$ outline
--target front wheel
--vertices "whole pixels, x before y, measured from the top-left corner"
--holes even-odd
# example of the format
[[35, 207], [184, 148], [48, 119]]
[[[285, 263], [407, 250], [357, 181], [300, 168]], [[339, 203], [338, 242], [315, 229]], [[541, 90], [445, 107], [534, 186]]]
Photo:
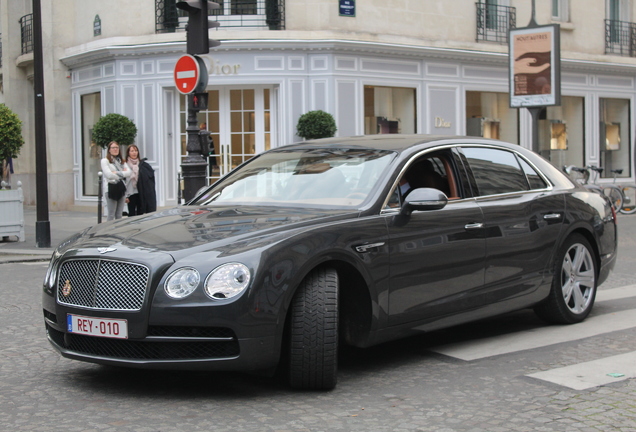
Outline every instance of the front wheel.
[[336, 270], [329, 268], [320, 268], [312, 272], [304, 279], [293, 298], [290, 310], [289, 331], [289, 382], [291, 387], [300, 389], [327, 390], [335, 387], [337, 380], [338, 335], [338, 276]]
[[551, 290], [547, 299], [535, 307], [535, 312], [542, 318], [551, 323], [571, 324], [583, 321], [590, 313], [594, 303], [597, 285], [597, 277], [596, 264], [591, 246], [587, 239], [579, 234], [572, 234], [559, 249], [557, 257]]

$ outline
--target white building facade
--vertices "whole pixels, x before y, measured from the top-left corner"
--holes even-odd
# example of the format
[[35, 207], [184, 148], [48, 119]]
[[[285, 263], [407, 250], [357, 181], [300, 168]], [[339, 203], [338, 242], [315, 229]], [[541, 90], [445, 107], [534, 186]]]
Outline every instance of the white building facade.
[[[208, 65], [208, 109], [199, 113], [198, 123], [205, 123], [214, 140], [215, 156], [209, 159], [209, 181], [213, 181], [256, 153], [300, 140], [295, 134], [296, 121], [304, 112], [320, 109], [335, 115], [339, 136], [384, 133], [418, 133], [490, 136], [531, 148], [531, 120], [527, 110], [509, 108], [507, 29], [526, 26], [531, 16], [531, 0], [386, 2], [378, 0], [224, 0], [220, 15], [221, 29], [210, 34], [223, 43], [204, 57]], [[187, 114], [184, 97], [174, 88], [173, 71], [176, 60], [185, 53], [184, 20], [175, 15], [174, 0], [148, 0], [143, 2], [42, 0], [44, 41], [49, 191], [52, 210], [93, 207], [97, 200], [97, 174], [102, 151], [91, 142], [91, 128], [101, 116], [113, 112], [130, 117], [138, 127], [136, 143], [156, 172], [158, 205], [163, 207], [177, 203], [178, 174], [185, 151]], [[624, 0], [580, 0], [574, 1], [537, 1], [536, 21], [542, 24], [560, 23], [562, 104], [542, 111], [539, 122], [540, 152], [556, 165], [597, 165], [605, 167], [610, 182], [610, 169], [623, 168], [619, 181], [635, 180], [634, 151], [635, 41], [625, 40], [624, 26], [631, 28], [632, 3]], [[32, 53], [16, 54], [15, 20], [30, 13], [29, 2], [0, 0], [3, 47], [2, 56], [3, 92], [0, 98], [24, 120], [26, 145], [14, 163], [14, 177], [26, 185], [27, 204], [35, 201], [33, 124]]]

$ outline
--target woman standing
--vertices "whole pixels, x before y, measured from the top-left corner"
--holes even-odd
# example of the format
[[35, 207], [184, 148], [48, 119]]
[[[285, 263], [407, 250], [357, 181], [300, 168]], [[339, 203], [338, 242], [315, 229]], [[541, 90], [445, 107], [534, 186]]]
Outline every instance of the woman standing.
[[127, 185], [126, 198], [128, 205], [128, 215], [133, 216], [156, 211], [156, 198], [154, 176], [154, 170], [145, 160], [140, 158], [139, 150], [137, 146], [133, 144], [128, 147], [126, 154], [126, 163], [130, 166], [132, 173]]
[[132, 172], [128, 182], [127, 183], [126, 197], [125, 201], [128, 205], [128, 216], [142, 215], [140, 197], [138, 188], [139, 168], [140, 162], [138, 146], [131, 144], [126, 151], [126, 161]]
[[[132, 172], [125, 160], [121, 158], [119, 144], [115, 141], [111, 141], [108, 145], [106, 157], [101, 160], [101, 167], [103, 174], [104, 193], [106, 198], [107, 216], [108, 221], [121, 218], [125, 202], [125, 183], [120, 197], [118, 195], [117, 186], [131, 176]], [[109, 184], [113, 185], [109, 189]]]

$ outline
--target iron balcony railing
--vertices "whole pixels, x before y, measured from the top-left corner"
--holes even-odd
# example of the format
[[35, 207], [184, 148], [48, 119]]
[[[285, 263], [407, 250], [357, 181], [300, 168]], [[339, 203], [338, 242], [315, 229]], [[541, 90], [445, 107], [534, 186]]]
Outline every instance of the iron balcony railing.
[[476, 41], [489, 41], [501, 43], [508, 43], [508, 30], [516, 28], [516, 8], [488, 3], [484, 3], [480, 1], [476, 5]]
[[21, 36], [21, 53], [25, 54], [33, 52], [33, 13], [24, 16], [20, 18]]
[[615, 54], [623, 56], [628, 56], [632, 57], [636, 56], [636, 25], [635, 23], [605, 19], [605, 54]]
[[[215, 17], [220, 24], [220, 28], [245, 28], [279, 30], [285, 30], [285, 0], [214, 0], [220, 5], [219, 9], [209, 11], [209, 15]], [[162, 33], [180, 31], [184, 31], [187, 23], [187, 13], [176, 7], [177, 0], [155, 0], [156, 8], [156, 33]]]

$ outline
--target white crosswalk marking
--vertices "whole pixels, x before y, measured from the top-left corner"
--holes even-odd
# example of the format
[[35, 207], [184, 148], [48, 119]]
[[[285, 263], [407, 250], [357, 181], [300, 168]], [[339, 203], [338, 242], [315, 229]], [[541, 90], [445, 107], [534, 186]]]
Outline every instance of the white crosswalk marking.
[[[618, 355], [564, 367], [531, 374], [527, 376], [550, 382], [571, 388], [577, 390], [582, 390], [627, 379], [636, 377], [636, 351], [624, 354]], [[613, 376], [610, 374], [618, 374]]]
[[636, 285], [629, 285], [623, 287], [607, 290], [601, 290], [597, 292], [596, 302], [601, 302], [632, 297], [636, 297]]
[[446, 355], [468, 361], [504, 354], [582, 339], [610, 332], [636, 327], [636, 310], [629, 310], [610, 314], [590, 317], [583, 322], [576, 325], [576, 331], [569, 325], [542, 327], [510, 334], [468, 341], [435, 347], [430, 350]]
[[[572, 341], [630, 328], [636, 327], [636, 310], [626, 310], [609, 314], [589, 317], [583, 322], [576, 325], [576, 332], [571, 325], [542, 327], [510, 334], [467, 341], [434, 347], [431, 351], [468, 361], [566, 342]], [[597, 302], [613, 300], [636, 296], [636, 286], [633, 285], [610, 290], [602, 290], [597, 293]]]
[[[607, 333], [636, 327], [636, 309], [591, 316], [583, 322], [575, 325], [576, 331], [573, 331], [573, 326], [546, 326], [499, 336], [467, 341], [435, 347], [431, 351], [468, 361], [582, 339]], [[582, 390], [636, 377], [636, 351], [530, 374], [526, 376], [578, 390]], [[598, 291], [596, 301], [599, 303], [636, 297], [636, 284], [613, 289]]]

